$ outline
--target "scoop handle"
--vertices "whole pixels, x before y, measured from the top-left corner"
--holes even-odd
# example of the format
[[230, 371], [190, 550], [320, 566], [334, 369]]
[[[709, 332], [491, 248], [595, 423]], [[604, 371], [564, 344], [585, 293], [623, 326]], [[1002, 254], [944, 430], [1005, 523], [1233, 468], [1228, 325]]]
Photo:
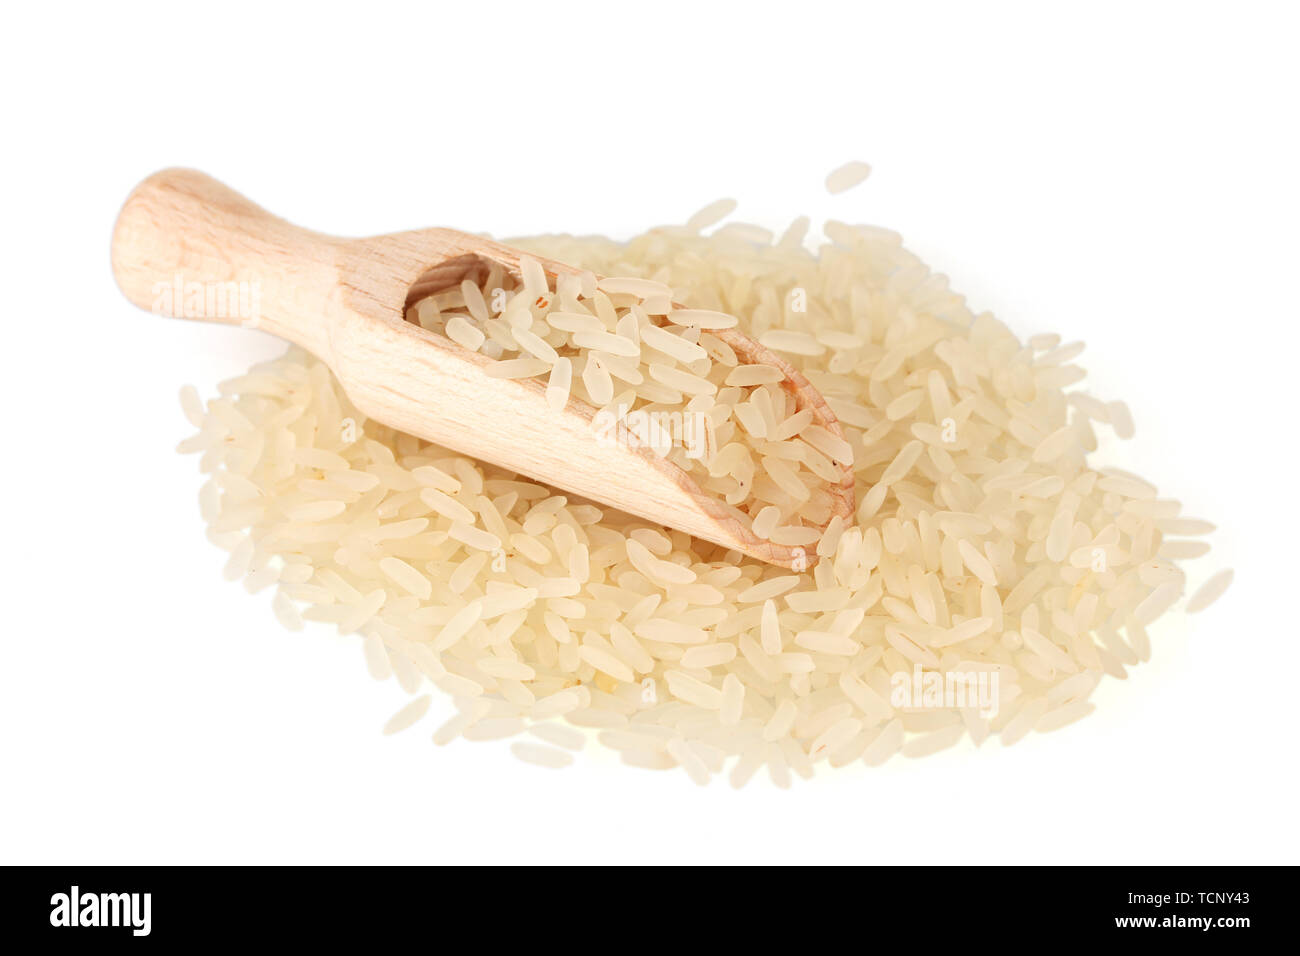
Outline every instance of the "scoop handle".
[[135, 305], [159, 314], [263, 329], [326, 357], [329, 338], [328, 322], [336, 307], [339, 241], [283, 221], [206, 174], [191, 169], [173, 168], [157, 172], [139, 184], [125, 202], [114, 227], [111, 254], [113, 272], [120, 290]]

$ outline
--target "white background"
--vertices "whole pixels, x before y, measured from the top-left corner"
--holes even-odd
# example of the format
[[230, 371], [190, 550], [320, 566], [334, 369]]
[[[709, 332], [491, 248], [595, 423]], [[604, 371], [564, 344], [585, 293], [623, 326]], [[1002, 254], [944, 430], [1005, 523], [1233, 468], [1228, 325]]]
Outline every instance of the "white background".
[[[1297, 508], [1295, 502], [1298, 223], [1295, 16], [1284, 4], [679, 4], [650, 3], [291, 6], [237, 3], [9, 10], [3, 53], [3, 266], [8, 302], [2, 343], [4, 624], [0, 632], [0, 863], [467, 862], [1296, 863]], [[138, 179], [169, 164], [202, 168], [295, 222], [347, 235], [444, 224], [507, 235], [549, 230], [628, 235], [730, 194], [744, 217], [778, 229], [799, 212], [893, 226], [960, 290], [1025, 334], [1049, 330], [1085, 340], [1093, 391], [1130, 401], [1139, 433], [1116, 457], [1219, 526], [1212, 555], [1190, 566], [1193, 586], [1221, 566], [1237, 567], [1234, 589], [1206, 614], [1157, 630], [1154, 661], [1102, 687], [1097, 715], [1053, 735], [825, 775], [782, 793], [761, 778], [744, 791], [626, 768], [590, 749], [564, 773], [518, 764], [501, 744], [431, 745], [434, 718], [395, 738], [378, 734], [403, 694], [366, 676], [355, 637], [282, 631], [262, 596], [221, 581], [222, 554], [205, 540], [196, 505], [197, 461], [172, 453], [189, 431], [174, 396], [184, 382], [207, 391], [279, 347], [258, 332], [161, 319], [129, 307], [112, 284], [107, 245], [117, 208]], [[821, 188], [826, 171], [854, 157], [875, 167], [866, 185], [834, 199]]]

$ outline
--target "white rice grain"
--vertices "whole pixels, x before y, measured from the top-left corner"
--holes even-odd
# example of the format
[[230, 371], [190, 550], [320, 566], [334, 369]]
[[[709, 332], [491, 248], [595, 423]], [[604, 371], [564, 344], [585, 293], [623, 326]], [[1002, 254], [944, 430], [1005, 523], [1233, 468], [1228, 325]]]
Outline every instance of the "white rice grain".
[[510, 748], [512, 753], [519, 759], [524, 762], [548, 768], [557, 769], [568, 767], [575, 761], [572, 754], [556, 748], [524, 741], [515, 741]]
[[432, 699], [430, 695], [426, 694], [418, 697], [411, 701], [394, 714], [384, 725], [382, 731], [383, 735], [392, 735], [412, 726], [424, 717], [428, 712]]
[[1221, 597], [1232, 583], [1234, 573], [1233, 569], [1225, 569], [1218, 572], [1201, 585], [1188, 601], [1185, 609], [1187, 613], [1198, 613], [1208, 607]]
[[838, 194], [848, 190], [866, 180], [871, 172], [871, 168], [868, 164], [858, 161], [851, 161], [833, 170], [827, 176], [825, 182], [826, 189], [832, 194]]

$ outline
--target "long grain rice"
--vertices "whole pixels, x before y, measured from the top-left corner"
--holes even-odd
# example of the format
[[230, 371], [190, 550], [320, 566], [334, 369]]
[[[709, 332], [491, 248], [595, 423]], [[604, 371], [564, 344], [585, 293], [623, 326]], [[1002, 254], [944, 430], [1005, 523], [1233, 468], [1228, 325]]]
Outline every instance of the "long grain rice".
[[827, 175], [825, 183], [827, 190], [833, 194], [841, 193], [865, 181], [870, 174], [871, 168], [868, 164], [858, 161], [852, 161], [837, 168]]
[[[897, 753], [917, 757], [998, 732], [1006, 746], [1086, 717], [1097, 683], [1152, 655], [1160, 621], [1186, 588], [1180, 561], [1204, 554], [1212, 524], [1182, 516], [1180, 505], [1134, 474], [1089, 466], [1095, 425], [1132, 437], [1128, 406], [1077, 391], [1079, 346], [1042, 333], [1023, 344], [990, 314], [977, 315], [887, 229], [828, 222], [829, 243], [812, 252], [801, 245], [809, 223], [798, 220], [781, 239], [743, 224], [700, 234], [735, 210], [729, 199], [704, 208], [687, 223], [624, 243], [559, 235], [525, 240], [519, 276], [494, 273], [492, 287], [468, 282], [415, 304], [411, 320], [487, 356], [490, 375], [542, 379], [552, 408], [577, 400], [598, 408], [702, 413], [717, 443], [705, 460], [679, 462], [766, 537], [800, 543], [821, 562], [794, 572], [762, 564], [401, 434], [361, 415], [322, 364], [296, 349], [223, 385], [206, 405], [192, 388], [181, 391], [182, 412], [198, 433], [180, 444], [210, 476], [199, 496], [210, 539], [229, 552], [223, 573], [253, 590], [273, 589], [272, 610], [287, 629], [317, 620], [360, 635], [369, 673], [418, 694], [384, 726], [388, 734], [422, 719], [430, 704], [424, 681], [455, 697], [459, 712], [433, 734], [436, 744], [532, 735], [511, 746], [517, 758], [548, 767], [567, 766], [593, 730], [631, 766], [682, 770], [702, 784], [732, 761], [730, 782], [742, 786], [762, 768], [778, 787], [821, 766], [880, 765]], [[997, 715], [957, 706], [897, 708], [890, 698], [894, 675], [996, 674], [1000, 686]], [[776, 351], [821, 390], [844, 430], [844, 439], [818, 427], [784, 390], [782, 369], [743, 363], [712, 331], [739, 326]], [[852, 464], [858, 513], [828, 523], [825, 486], [835, 463]], [[1233, 576], [1227, 569], [1206, 580], [1185, 606], [1196, 613], [1223, 595]], [[552, 282], [533, 255], [570, 262], [592, 271]], [[832, 192], [859, 184], [870, 170], [855, 162], [827, 177]]]

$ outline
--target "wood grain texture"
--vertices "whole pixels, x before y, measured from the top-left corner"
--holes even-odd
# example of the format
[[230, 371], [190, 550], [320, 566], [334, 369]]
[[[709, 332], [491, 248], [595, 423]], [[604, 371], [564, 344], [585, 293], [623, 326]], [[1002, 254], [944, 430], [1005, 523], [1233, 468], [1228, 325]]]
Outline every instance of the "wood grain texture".
[[[520, 250], [455, 230], [434, 228], [362, 239], [341, 239], [303, 229], [280, 219], [206, 175], [192, 170], [168, 169], [149, 177], [132, 192], [119, 215], [112, 242], [113, 274], [126, 297], [141, 308], [210, 321], [240, 323], [240, 315], [188, 315], [175, 303], [159, 309], [157, 288], [167, 282], [256, 283], [260, 293], [256, 327], [304, 347], [329, 365], [358, 409], [374, 419], [456, 451], [784, 567], [815, 561], [815, 554], [757, 538], [718, 501], [702, 492], [686, 472], [646, 448], [595, 440], [592, 430], [593, 408], [573, 398], [563, 412], [553, 411], [545, 401], [545, 384], [539, 380], [501, 380], [485, 374], [491, 358], [464, 350], [448, 339], [404, 320], [411, 291], [450, 286], [481, 271], [483, 260], [497, 262], [517, 276]], [[781, 367], [800, 408], [811, 408], [815, 421], [842, 439], [843, 432], [823, 397], [789, 364], [736, 329], [714, 332], [745, 361]], [[852, 468], [840, 464], [841, 481], [830, 487], [834, 515], [851, 516], [855, 508]], [[579, 272], [573, 266], [538, 258], [550, 277]]]

